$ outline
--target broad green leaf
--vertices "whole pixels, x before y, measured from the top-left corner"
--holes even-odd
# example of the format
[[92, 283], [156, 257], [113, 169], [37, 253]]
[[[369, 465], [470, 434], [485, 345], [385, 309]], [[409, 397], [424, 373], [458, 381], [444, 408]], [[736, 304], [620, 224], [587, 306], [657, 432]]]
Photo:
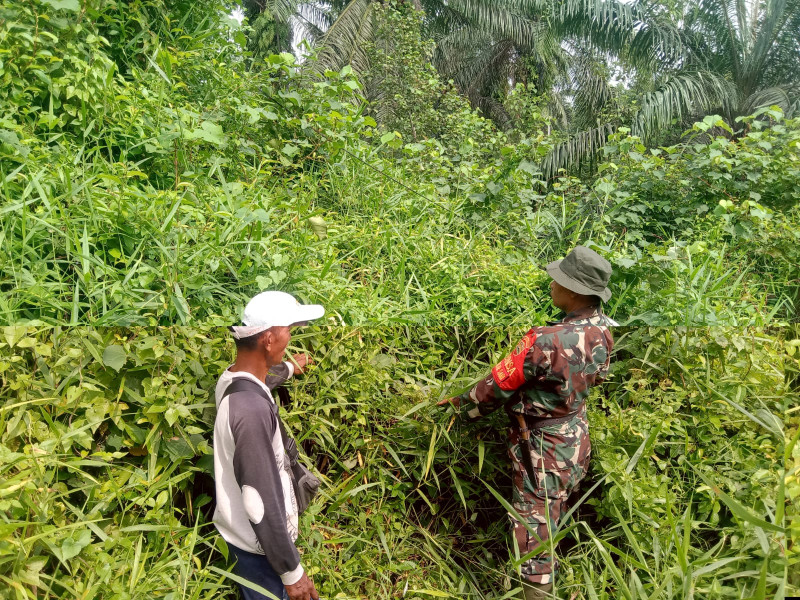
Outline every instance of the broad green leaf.
[[27, 332], [27, 328], [22, 326], [4, 326], [3, 329], [4, 338], [7, 344], [12, 348], [16, 345], [18, 341], [24, 338]]
[[282, 149], [282, 153], [291, 158], [297, 155], [300, 151], [299, 147], [295, 145], [287, 143]]
[[597, 190], [605, 194], [609, 194], [614, 191], [616, 187], [612, 182], [602, 181], [595, 186]]
[[182, 438], [174, 438], [176, 439], [165, 440], [162, 444], [167, 454], [172, 460], [177, 462], [184, 459], [193, 457], [195, 453], [189, 444]]
[[74, 12], [80, 11], [80, 4], [79, 0], [41, 0], [44, 4], [48, 5], [57, 10], [64, 10]]
[[196, 139], [200, 139], [219, 146], [226, 146], [227, 140], [221, 126], [211, 121], [203, 121], [199, 128], [184, 133], [184, 137], [191, 140]]
[[318, 216], [313, 216], [308, 219], [311, 226], [318, 239], [322, 240], [327, 237], [327, 231], [328, 227], [325, 221], [322, 217]]
[[190, 316], [190, 309], [188, 303], [184, 297], [181, 288], [176, 281], [173, 286], [174, 294], [172, 297], [172, 302], [181, 324], [185, 325], [189, 322]]
[[73, 533], [71, 536], [64, 539], [60, 547], [59, 559], [63, 562], [66, 562], [75, 557], [87, 546], [91, 543], [91, 531], [87, 528]]
[[105, 418], [107, 411], [107, 402], [97, 402], [88, 408], [87, 408], [85, 413], [87, 421], [90, 425], [91, 430], [94, 433]]
[[24, 158], [28, 156], [30, 152], [30, 148], [20, 142], [19, 138], [15, 132], [5, 129], [0, 129], [0, 142], [8, 145], [18, 152]]
[[123, 367], [127, 360], [127, 354], [124, 348], [119, 345], [113, 344], [106, 347], [103, 352], [102, 358], [103, 364], [113, 369], [118, 372]]

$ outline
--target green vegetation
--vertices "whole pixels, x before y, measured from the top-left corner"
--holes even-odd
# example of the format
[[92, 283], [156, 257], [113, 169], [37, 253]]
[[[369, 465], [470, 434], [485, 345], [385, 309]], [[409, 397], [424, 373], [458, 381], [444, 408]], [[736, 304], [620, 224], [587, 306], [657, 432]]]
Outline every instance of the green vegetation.
[[[539, 90], [544, 101], [543, 108], [568, 139], [562, 140], [543, 164], [549, 178], [561, 167], [573, 166], [592, 157], [607, 141], [607, 136], [623, 125], [650, 142], [665, 136], [672, 138], [698, 114], [721, 113], [732, 127], [736, 118], [776, 104], [787, 112], [800, 108], [800, 74], [796, 66], [800, 53], [796, 38], [800, 25], [800, 4], [795, 0], [760, 0], [748, 3], [731, 0], [702, 0], [694, 2], [656, 0], [585, 2], [581, 0], [455, 0], [415, 0], [391, 4], [406, 12], [413, 11], [420, 17], [425, 35], [436, 41], [431, 61], [443, 80], [451, 80], [471, 103], [503, 128], [519, 127], [521, 121], [510, 109], [510, 90], [516, 83]], [[320, 68], [338, 69], [350, 63], [360, 75], [375, 67], [367, 49], [372, 42], [383, 43], [384, 3], [374, 0], [332, 0], [322, 15], [295, 1], [256, 3], [251, 0], [245, 4], [266, 16], [286, 20], [291, 9], [299, 14], [306, 29], [313, 33], [317, 24], [332, 22], [324, 36], [319, 36]], [[370, 101], [382, 95], [381, 90], [367, 90]], [[631, 83], [624, 87], [614, 80], [622, 76]]]
[[[7, 328], [0, 346], [3, 386], [2, 430], [4, 542], [0, 543], [0, 577], [8, 586], [7, 598], [60, 597], [105, 598], [217, 598], [225, 595], [223, 544], [202, 513], [209, 498], [197, 488], [198, 473], [209, 472], [210, 389], [231, 358], [232, 344], [223, 329], [29, 329]], [[563, 530], [560, 588], [563, 597], [590, 598], [776, 598], [786, 587], [787, 562], [782, 497], [798, 500], [796, 467], [784, 486], [780, 467], [783, 453], [797, 457], [785, 443], [779, 415], [788, 408], [784, 372], [798, 358], [781, 331], [723, 328], [682, 330], [644, 328], [617, 333], [618, 351], [611, 384], [589, 404], [594, 451], [591, 481], [598, 484]], [[466, 384], [504, 354], [517, 331], [394, 326], [377, 329], [320, 328], [297, 335], [294, 343], [316, 356], [319, 364], [295, 386], [288, 421], [326, 481], [322, 497], [302, 519], [304, 559], [325, 598], [427, 597], [499, 598], [516, 586], [507, 546], [507, 516], [491, 490], [502, 496], [509, 485], [504, 451], [503, 418], [470, 426], [433, 407], [431, 402]]]
[[[370, 67], [357, 75], [349, 65], [324, 72], [314, 55], [301, 64], [286, 52], [290, 3], [275, 5], [271, 20], [248, 4], [254, 27], [229, 25], [229, 6], [213, 1], [6, 0], [0, 10], [0, 319], [0, 594], [0, 598], [233, 598], [225, 570], [226, 547], [209, 523], [211, 388], [233, 356], [226, 330], [255, 291], [274, 287], [326, 306], [329, 318], [294, 337], [295, 350], [310, 351], [318, 365], [292, 385], [295, 401], [286, 419], [325, 481], [322, 497], [303, 518], [301, 548], [324, 598], [511, 598], [517, 586], [502, 499], [508, 488], [501, 418], [470, 426], [433, 405], [481, 376], [528, 327], [554, 317], [542, 265], [583, 242], [607, 256], [616, 267], [608, 313], [621, 323], [612, 377], [589, 401], [594, 455], [587, 493], [561, 531], [559, 594], [567, 598], [781, 598], [799, 593], [800, 483], [797, 310], [800, 305], [800, 121], [777, 103], [734, 112], [693, 109], [694, 124], [671, 123], [654, 147], [621, 125], [581, 170], [552, 173], [548, 159], [581, 120], [559, 127], [551, 91], [520, 85], [501, 100], [517, 126], [502, 130], [435, 70], [437, 47], [425, 39], [429, 18], [406, 4], [369, 4], [377, 35], [362, 47]], [[567, 113], [582, 111], [578, 95]]]
[[[405, 100], [399, 89], [414, 65], [397, 74], [389, 58], [396, 54], [425, 71], [424, 54], [408, 50], [420, 40], [398, 25], [393, 52], [375, 50], [377, 72], [369, 81], [386, 80], [395, 93], [379, 102], [376, 117], [394, 115], [389, 132], [367, 115], [348, 67], [317, 81], [298, 69], [290, 55], [273, 56], [256, 71], [246, 71], [241, 49], [218, 24], [197, 19], [198, 5], [161, 38], [134, 35], [142, 50], [124, 63], [125, 78], [100, 33], [68, 11], [11, 3], [3, 36], [10, 55], [5, 73], [2, 158], [0, 164], [5, 201], [0, 213], [2, 313], [6, 322], [121, 324], [229, 323], [254, 291], [276, 284], [331, 306], [345, 324], [392, 321], [493, 325], [535, 308], [547, 285], [538, 265], [564, 254], [576, 242], [590, 242], [605, 250], [620, 271], [610, 312], [621, 322], [671, 325], [764, 324], [791, 316], [797, 300], [799, 127], [774, 108], [738, 123], [744, 130], [732, 138], [724, 121], [712, 116], [695, 125], [679, 145], [650, 149], [624, 131], [613, 136], [591, 181], [565, 175], [546, 183], [537, 165], [553, 146], [541, 117], [538, 129], [506, 135], [475, 114], [429, 71]], [[313, 216], [321, 216], [330, 224], [325, 239], [308, 225]], [[108, 8], [91, 16], [96, 24], [126, 12]], [[112, 21], [105, 25], [110, 35], [128, 24]]]

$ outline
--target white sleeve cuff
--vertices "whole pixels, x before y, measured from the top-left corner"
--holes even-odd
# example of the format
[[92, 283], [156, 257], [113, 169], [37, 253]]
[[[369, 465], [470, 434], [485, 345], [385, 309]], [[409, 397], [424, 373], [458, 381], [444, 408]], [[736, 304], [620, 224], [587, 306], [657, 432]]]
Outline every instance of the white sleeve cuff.
[[288, 371], [287, 379], [291, 378], [294, 374], [295, 367], [293, 363], [290, 361], [284, 361], [284, 364], [286, 364], [288, 368], [289, 373]]
[[281, 580], [284, 585], [292, 585], [298, 582], [305, 572], [301, 563], [300, 562], [295, 570], [280, 575]]

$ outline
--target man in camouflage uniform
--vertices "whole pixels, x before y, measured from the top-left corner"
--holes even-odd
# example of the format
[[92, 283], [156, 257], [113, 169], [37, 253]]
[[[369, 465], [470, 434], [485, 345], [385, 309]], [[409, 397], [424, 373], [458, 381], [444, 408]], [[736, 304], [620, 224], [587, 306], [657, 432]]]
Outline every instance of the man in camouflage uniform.
[[585, 400], [591, 387], [603, 381], [607, 374], [613, 342], [609, 327], [617, 324], [602, 313], [601, 301], [607, 301], [611, 294], [607, 286], [612, 266], [592, 250], [579, 245], [562, 260], [548, 264], [546, 270], [553, 279], [550, 288], [554, 305], [566, 313], [561, 321], [530, 329], [506, 358], [496, 365], [487, 377], [462, 396], [441, 401], [440, 405], [466, 406], [470, 419], [480, 418], [503, 405], [511, 420], [509, 450], [513, 471], [513, 506], [529, 527], [511, 517], [520, 556], [529, 554], [543, 544], [546, 548], [522, 564], [522, 571], [526, 599], [550, 597], [555, 565], [549, 549], [549, 540], [566, 508], [566, 502], [587, 472], [590, 453], [590, 445]]

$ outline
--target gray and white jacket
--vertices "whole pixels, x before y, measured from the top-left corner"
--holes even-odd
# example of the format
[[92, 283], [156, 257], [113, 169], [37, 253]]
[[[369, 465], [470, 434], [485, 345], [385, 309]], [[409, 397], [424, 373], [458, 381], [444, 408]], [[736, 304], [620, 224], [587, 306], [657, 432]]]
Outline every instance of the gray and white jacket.
[[286, 586], [296, 583], [304, 573], [294, 541], [298, 538], [298, 511], [290, 476], [290, 466], [276, 417], [276, 411], [266, 404], [267, 400], [253, 392], [241, 391], [223, 397], [224, 392], [234, 378], [246, 377], [261, 384], [274, 404], [270, 390], [293, 375], [293, 364], [283, 363], [273, 368], [265, 383], [250, 373], [225, 371], [221, 376], [216, 387], [217, 413], [214, 430], [214, 468], [217, 502], [213, 520], [222, 537], [234, 546], [252, 553], [263, 554]]

